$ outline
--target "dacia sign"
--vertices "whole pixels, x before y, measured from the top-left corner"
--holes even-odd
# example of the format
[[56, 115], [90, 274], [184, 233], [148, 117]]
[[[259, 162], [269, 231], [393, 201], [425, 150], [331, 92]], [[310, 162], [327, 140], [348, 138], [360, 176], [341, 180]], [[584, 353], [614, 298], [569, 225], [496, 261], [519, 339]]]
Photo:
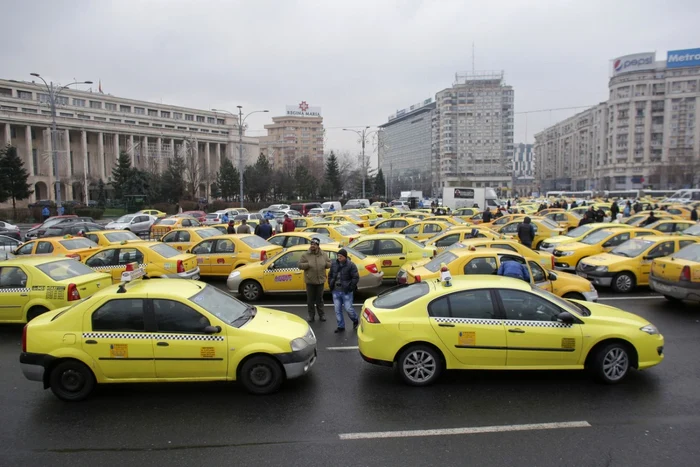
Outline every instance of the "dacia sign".
[[695, 49], [690, 49], [669, 51], [667, 55], [667, 68], [674, 68], [689, 67], [700, 66], [700, 47]]
[[644, 53], [628, 55], [614, 59], [612, 62], [612, 76], [616, 76], [622, 73], [653, 69], [655, 66], [655, 52]]

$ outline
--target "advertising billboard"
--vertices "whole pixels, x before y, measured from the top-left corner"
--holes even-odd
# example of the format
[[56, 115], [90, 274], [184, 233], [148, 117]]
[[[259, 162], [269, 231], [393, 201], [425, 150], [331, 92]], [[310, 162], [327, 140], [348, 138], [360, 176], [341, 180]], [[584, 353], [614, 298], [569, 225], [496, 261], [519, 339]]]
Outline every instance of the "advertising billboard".
[[654, 69], [655, 65], [655, 52], [648, 53], [642, 53], [623, 56], [612, 60], [612, 76], [616, 76], [622, 73]]
[[687, 67], [700, 66], [700, 47], [695, 49], [691, 49], [668, 51], [666, 68], [676, 68]]
[[302, 101], [302, 102], [296, 105], [286, 105], [286, 115], [289, 116], [314, 117], [321, 117], [321, 107], [312, 107], [308, 105], [306, 101]]

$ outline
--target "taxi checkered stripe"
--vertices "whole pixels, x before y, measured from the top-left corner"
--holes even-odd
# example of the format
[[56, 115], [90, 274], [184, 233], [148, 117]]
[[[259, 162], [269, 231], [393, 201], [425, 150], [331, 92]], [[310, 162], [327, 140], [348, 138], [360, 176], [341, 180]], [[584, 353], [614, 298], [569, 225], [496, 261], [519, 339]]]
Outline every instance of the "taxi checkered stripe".
[[443, 317], [435, 318], [438, 323], [442, 322], [449, 323], [473, 324], [490, 325], [501, 325], [503, 320], [493, 319], [487, 319], [465, 318], [459, 318]]
[[299, 268], [278, 268], [280, 269], [274, 268], [276, 269], [269, 269], [265, 270], [266, 275], [267, 273], [286, 272], [292, 272], [299, 271]]
[[504, 324], [512, 326], [535, 327], [569, 328], [571, 324], [547, 321], [523, 320], [509, 320], [489, 319], [461, 318], [441, 317], [439, 318], [435, 318], [436, 322], [441, 323], [454, 323], [467, 324], [490, 325], [499, 325]]
[[222, 336], [178, 334], [158, 334], [136, 333], [111, 333], [90, 332], [86, 333], [83, 333], [83, 338], [101, 338], [124, 339], [150, 339], [173, 340], [186, 340], [209, 341], [223, 341], [224, 337]]
[[[125, 268], [127, 266], [125, 265], [111, 265], [107, 266], [95, 266], [91, 267], [92, 269], [97, 270], [109, 270], [121, 268]], [[139, 267], [144, 267], [147, 265], [145, 264], [139, 264]]]
[[7, 288], [3, 289], [0, 289], [0, 293], [15, 293], [30, 292], [30, 288]]

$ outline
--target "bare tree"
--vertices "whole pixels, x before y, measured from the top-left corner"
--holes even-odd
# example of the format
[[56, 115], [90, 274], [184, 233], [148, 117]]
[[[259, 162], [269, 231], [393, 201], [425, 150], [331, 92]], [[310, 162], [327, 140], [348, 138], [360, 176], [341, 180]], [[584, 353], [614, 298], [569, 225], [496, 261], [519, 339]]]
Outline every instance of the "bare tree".
[[185, 172], [183, 176], [186, 183], [186, 196], [190, 199], [196, 199], [198, 198], [197, 194], [201, 180], [202, 170], [200, 166], [197, 148], [197, 142], [186, 137], [180, 147], [181, 154], [185, 163]]

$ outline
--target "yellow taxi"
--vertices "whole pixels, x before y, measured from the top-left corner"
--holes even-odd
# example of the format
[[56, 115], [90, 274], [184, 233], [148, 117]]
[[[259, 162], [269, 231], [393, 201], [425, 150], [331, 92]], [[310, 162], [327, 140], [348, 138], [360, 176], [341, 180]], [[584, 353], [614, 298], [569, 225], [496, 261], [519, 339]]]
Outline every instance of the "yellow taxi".
[[448, 229], [449, 225], [441, 221], [420, 221], [410, 225], [398, 231], [399, 234], [407, 236], [416, 240], [422, 240], [427, 239], [436, 234], [444, 231]]
[[609, 252], [585, 258], [579, 262], [576, 271], [579, 276], [586, 278], [596, 285], [611, 287], [615, 292], [624, 293], [630, 292], [637, 286], [649, 284], [649, 277], [652, 260], [667, 256], [687, 246], [698, 242], [699, 238], [687, 236], [647, 236], [645, 237], [631, 239], [615, 248]]
[[365, 208], [364, 211], [369, 211], [377, 215], [376, 219], [377, 218], [387, 218], [391, 215], [390, 214], [389, 212], [385, 210], [385, 208], [378, 206], [370, 206], [369, 208]]
[[691, 220], [691, 209], [685, 206], [673, 205], [666, 208], [663, 212], [673, 215], [675, 215], [682, 219], [687, 220]]
[[383, 218], [393, 217], [395, 213], [396, 214], [399, 214], [407, 211], [400, 209], [396, 207], [387, 206], [382, 208], [385, 212], [386, 214]]
[[67, 306], [111, 285], [111, 278], [109, 274], [96, 272], [80, 262], [67, 258], [43, 257], [17, 257], [0, 262], [0, 323], [25, 323], [50, 310]]
[[325, 218], [318, 216], [319, 217], [294, 218], [292, 219], [295, 225], [295, 229], [302, 229], [313, 226], [313, 225], [326, 222], [329, 220]]
[[220, 234], [227, 234], [228, 232], [228, 224], [211, 224], [213, 225], [209, 225], [208, 227], [217, 229], [218, 230]]
[[471, 217], [481, 214], [481, 211], [477, 208], [462, 207], [454, 211], [453, 215], [461, 218], [464, 220], [469, 221]]
[[195, 255], [200, 276], [228, 276], [231, 271], [246, 264], [263, 261], [276, 255], [284, 250], [281, 246], [272, 244], [256, 235], [250, 234], [234, 234], [230, 235], [218, 235], [205, 238], [185, 251]]
[[[644, 211], [633, 215], [623, 220], [623, 223], [635, 227], [647, 227], [644, 225], [648, 220], [652, 211]], [[654, 211], [654, 217], [660, 220], [669, 220], [676, 219], [680, 220], [681, 218], [677, 216], [661, 211]]]
[[313, 238], [317, 238], [321, 244], [338, 244], [334, 240], [327, 236], [322, 234], [310, 232], [296, 232], [288, 232], [275, 235], [266, 240], [271, 244], [286, 248], [299, 245], [308, 245]]
[[106, 230], [102, 231], [91, 231], [85, 233], [84, 237], [91, 240], [100, 246], [107, 246], [118, 243], [136, 241], [142, 241], [142, 239], [137, 235], [130, 231], [124, 230]]
[[655, 230], [665, 234], [678, 233], [683, 231], [691, 227], [697, 223], [689, 220], [680, 220], [668, 219], [666, 220], [660, 220], [655, 222], [651, 224], [646, 225], [646, 228]]
[[200, 227], [201, 223], [196, 219], [192, 217], [169, 217], [165, 218], [160, 218], [156, 220], [149, 230], [150, 233], [153, 238], [157, 238], [166, 234], [172, 230], [181, 228]]
[[661, 235], [659, 231], [643, 228], [630, 228], [610, 227], [595, 231], [583, 237], [580, 241], [569, 242], [561, 244], [554, 248], [553, 253], [555, 259], [554, 266], [558, 269], [574, 271], [581, 260], [587, 257], [611, 251], [614, 248], [632, 238], [653, 235]]
[[538, 216], [544, 217], [548, 214], [558, 212], [566, 212], [565, 209], [561, 208], [547, 208], [543, 210], [538, 212]]
[[563, 235], [550, 238], [542, 242], [539, 249], [550, 252], [553, 252], [555, 248], [566, 243], [579, 242], [585, 238], [588, 235], [599, 230], [611, 228], [633, 228], [633, 226], [629, 226], [625, 224], [609, 223], [590, 223], [575, 228]]
[[443, 215], [445, 216], [433, 216], [423, 219], [423, 221], [434, 221], [443, 222], [449, 224], [453, 226], [468, 226], [473, 224], [464, 220], [458, 217]]
[[431, 214], [429, 213], [414, 211], [408, 211], [410, 212], [405, 212], [401, 214], [401, 217], [412, 218], [418, 219], [419, 221], [431, 216]]
[[697, 223], [680, 233], [683, 235], [685, 235], [700, 236], [700, 223]]
[[355, 225], [359, 227], [369, 227], [369, 220], [362, 217], [356, 214], [338, 213], [340, 214], [335, 214], [329, 217], [331, 220], [346, 223], [350, 223]]
[[494, 240], [487, 240], [479, 238], [473, 239], [466, 239], [454, 245], [449, 249], [466, 248], [495, 248], [513, 251], [521, 255], [529, 261], [534, 260], [541, 266], [546, 269], [550, 270], [554, 269], [554, 256], [548, 252], [533, 250], [518, 242], [513, 240], [498, 239]]
[[198, 281], [178, 281], [175, 287], [171, 281], [139, 280], [132, 274], [130, 282], [108, 287], [72, 307], [48, 312], [29, 323], [23, 333], [20, 367], [27, 379], [44, 383], [60, 400], [79, 401], [88, 397], [99, 383], [239, 381], [252, 394], [265, 394], [275, 392], [285, 380], [299, 377], [307, 373], [316, 360], [316, 338], [308, 323], [294, 315], [270, 309], [249, 306], [212, 286]]
[[700, 301], [700, 244], [694, 243], [687, 246], [669, 256], [655, 259], [652, 262], [649, 287], [671, 301], [682, 300]]
[[568, 231], [579, 226], [581, 219], [577, 214], [570, 211], [565, 211], [561, 210], [559, 211], [551, 212], [543, 216], [555, 222], [562, 228], [566, 229]]
[[[535, 229], [535, 236], [532, 245], [534, 249], [539, 249], [544, 241], [561, 235], [565, 232], [565, 229], [560, 228], [557, 223], [545, 218], [532, 218], [531, 222]], [[513, 238], [517, 238], [517, 231], [518, 227], [522, 222], [522, 220], [514, 220], [500, 227], [496, 230], [499, 233]]]
[[395, 279], [400, 267], [409, 262], [416, 261], [433, 257], [437, 252], [434, 248], [428, 247], [417, 241], [403, 235], [397, 234], [376, 234], [372, 235], [363, 235], [360, 239], [356, 240], [348, 245], [352, 249], [366, 255], [379, 258], [382, 272], [384, 273], [384, 279]]
[[218, 229], [211, 227], [198, 227], [196, 228], [184, 228], [171, 230], [159, 240], [180, 251], [185, 251], [191, 247], [194, 244], [204, 239], [215, 236], [222, 235]]
[[501, 235], [486, 227], [479, 225], [464, 227], [452, 227], [443, 232], [436, 234], [424, 241], [425, 245], [433, 248], [440, 252], [459, 242], [474, 238], [479, 239], [505, 239], [505, 236]]
[[473, 222], [478, 223], [478, 225], [488, 227], [495, 230], [500, 227], [506, 224], [516, 220], [522, 220], [527, 215], [523, 214], [508, 214], [498, 218], [493, 219], [491, 222], [487, 223], [482, 222], [482, 214], [479, 214], [472, 219]]
[[402, 218], [392, 218], [381, 220], [368, 229], [367, 233], [370, 234], [389, 233], [393, 233], [397, 232], [405, 227], [418, 221], [417, 219], [413, 218]]
[[528, 215], [532, 215], [537, 213], [538, 205], [530, 204], [519, 204], [513, 207], [517, 210], [517, 212], [525, 211], [523, 212]]
[[627, 377], [632, 367], [642, 371], [663, 361], [664, 339], [656, 327], [643, 318], [607, 305], [562, 299], [521, 280], [491, 276], [451, 277], [447, 273], [442, 279], [416, 283], [366, 300], [362, 308], [358, 338], [359, 351], [363, 359], [369, 363], [396, 368], [398, 374], [407, 385], [426, 386], [436, 381], [444, 370], [458, 369], [499, 370], [589, 370], [598, 381], [610, 384], [619, 383]]
[[167, 213], [164, 212], [159, 210], [153, 209], [143, 209], [145, 210], [138, 211], [137, 214], [145, 214], [150, 215], [157, 218], [163, 218], [167, 217]]
[[85, 258], [101, 248], [98, 244], [87, 238], [67, 235], [63, 237], [50, 237], [37, 239], [26, 242], [17, 248], [13, 253], [18, 256], [27, 255], [41, 255], [64, 256], [81, 261]]
[[[259, 262], [243, 266], [231, 272], [227, 280], [227, 287], [231, 292], [240, 294], [245, 301], [258, 301], [264, 294], [285, 293], [306, 293], [306, 287], [303, 277], [303, 271], [297, 266], [303, 254], [308, 251], [308, 246], [296, 246], [288, 249], [278, 256]], [[379, 257], [367, 256], [346, 246], [348, 257], [357, 267], [359, 275], [358, 290], [375, 289], [381, 285], [383, 278]], [[337, 253], [340, 248], [329, 244], [323, 244], [319, 246], [329, 257], [333, 261], [337, 259]], [[326, 281], [325, 290], [328, 291], [328, 282]]]
[[344, 224], [318, 224], [314, 226], [302, 229], [302, 232], [306, 232], [322, 234], [330, 238], [341, 245], [347, 245], [354, 240], [362, 235], [361, 233], [356, 230], [354, 224], [342, 223]]
[[151, 278], [167, 278], [198, 279], [200, 274], [195, 255], [184, 253], [175, 249], [164, 243], [143, 241], [107, 246], [83, 261], [86, 265], [99, 272], [111, 273], [113, 282], [116, 283], [120, 281], [122, 273], [126, 271], [128, 265], [134, 262], [145, 268], [147, 276]]
[[496, 274], [503, 260], [513, 260], [525, 265], [530, 275], [530, 282], [542, 289], [561, 297], [592, 301], [597, 301], [598, 295], [596, 290], [591, 283], [576, 275], [560, 271], [554, 272], [541, 266], [538, 259], [532, 259], [513, 251], [509, 251], [501, 248], [477, 248], [471, 244], [467, 248], [451, 249], [440, 254], [422, 266], [409, 265], [401, 268], [397, 278], [398, 284], [418, 282], [438, 278], [444, 265], [453, 276], [470, 275]]

